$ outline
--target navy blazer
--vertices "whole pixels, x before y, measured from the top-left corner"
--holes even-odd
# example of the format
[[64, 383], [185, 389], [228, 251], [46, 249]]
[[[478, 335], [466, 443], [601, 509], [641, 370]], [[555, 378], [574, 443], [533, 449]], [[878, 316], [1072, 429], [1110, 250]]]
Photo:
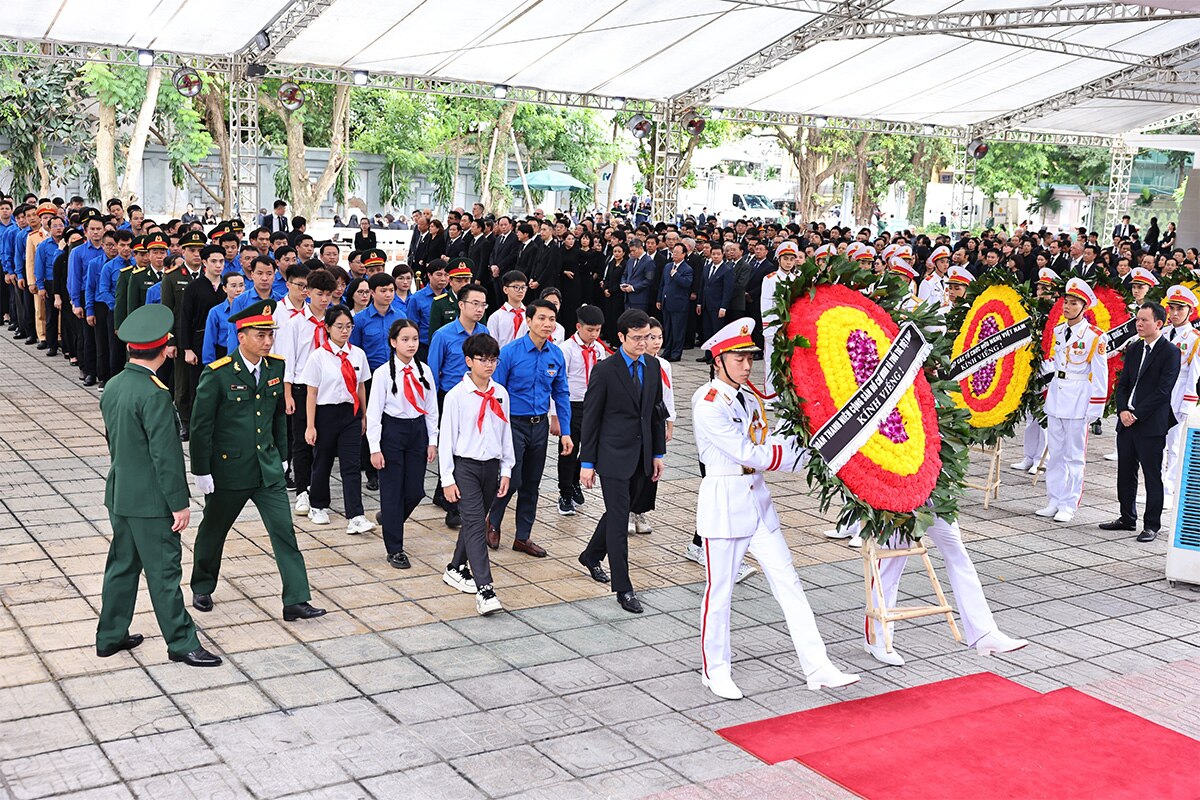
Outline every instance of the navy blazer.
[[[664, 310], [671, 311], [686, 310], [690, 305], [691, 288], [693, 280], [693, 269], [685, 260], [676, 267], [673, 261], [668, 261], [663, 268], [661, 289], [658, 298]], [[675, 268], [675, 275], [670, 274]]]
[[723, 308], [728, 309], [733, 290], [734, 269], [730, 262], [723, 260], [710, 280], [707, 273], [711, 265], [707, 263], [702, 267], [701, 290], [699, 294], [700, 302], [704, 310], [716, 312]]
[[641, 258], [635, 260], [631, 255], [627, 262], [622, 277], [622, 283], [632, 286], [634, 291], [626, 294], [626, 308], [636, 308], [648, 311], [652, 303], [655, 271], [655, 265], [652, 257], [643, 252]]
[[[1161, 334], [1152, 351], [1145, 370], [1141, 370], [1141, 364], [1145, 349], [1145, 342], [1140, 340], [1130, 345], [1125, 351], [1124, 362], [1115, 393], [1117, 411], [1131, 411], [1138, 420], [1128, 428], [1129, 433], [1136, 436], [1153, 437], [1164, 436], [1176, 422], [1170, 404], [1171, 397], [1181, 366], [1178, 349]], [[1131, 408], [1129, 401], [1132, 391], [1134, 401]], [[1118, 417], [1118, 430], [1124, 427]]]

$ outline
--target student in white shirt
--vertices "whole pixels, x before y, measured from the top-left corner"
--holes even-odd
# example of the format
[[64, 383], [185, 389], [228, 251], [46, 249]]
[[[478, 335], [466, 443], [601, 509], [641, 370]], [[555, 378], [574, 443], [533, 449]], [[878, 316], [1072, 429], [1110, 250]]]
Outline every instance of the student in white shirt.
[[[573, 443], [581, 441], [584, 398], [591, 373], [597, 364], [612, 352], [598, 339], [604, 322], [604, 314], [599, 306], [585, 305], [576, 310], [576, 331], [562, 346], [571, 404], [571, 421], [569, 434]], [[581, 506], [586, 502], [580, 480], [579, 447], [564, 455], [560, 444], [558, 461], [559, 513], [564, 516], [576, 515], [576, 506]], [[558, 430], [558, 418], [551, 406], [551, 431]]]
[[314, 349], [319, 349], [328, 340], [324, 318], [336, 291], [336, 279], [325, 270], [314, 270], [307, 275], [308, 296], [309, 302], [300, 313], [281, 322], [275, 345], [276, 352], [285, 358], [284, 393], [285, 410], [291, 427], [292, 457], [291, 461], [296, 499], [294, 509], [297, 514], [307, 514], [310, 510], [309, 490], [313, 463], [313, 449], [304, 438], [308, 425], [307, 401], [307, 388], [299, 379]]
[[515, 458], [510, 420], [511, 407], [506, 389], [490, 379], [499, 359], [500, 348], [490, 334], [478, 333], [463, 342], [463, 351], [469, 371], [460, 383], [449, 389], [444, 399], [440, 424], [439, 467], [446, 500], [458, 503], [461, 521], [455, 552], [442, 578], [446, 584], [465, 593], [475, 593], [478, 614], [487, 615], [503, 609], [493, 589], [486, 535], [488, 512], [498, 497], [507, 494]]
[[[677, 418], [674, 401], [673, 380], [670, 362], [658, 355], [664, 343], [664, 333], [662, 323], [658, 319], [650, 318], [650, 329], [645, 356], [656, 359], [661, 369], [663, 402], [667, 410], [666, 435], [667, 444], [672, 440], [674, 422]], [[639, 496], [631, 499], [628, 528], [629, 534], [651, 534], [652, 528], [644, 515], [655, 509], [658, 481], [649, 481]]]
[[287, 289], [287, 294], [279, 301], [273, 314], [278, 329], [282, 330], [285, 324], [294, 317], [304, 315], [306, 309], [308, 293], [308, 277], [310, 270], [304, 264], [296, 263], [286, 269], [285, 277]]
[[503, 290], [507, 299], [505, 303], [487, 319], [486, 326], [501, 347], [525, 335], [528, 331], [526, 312], [525, 296], [528, 289], [528, 280], [524, 273], [517, 270], [511, 270], [502, 277]]
[[439, 416], [434, 378], [431, 368], [415, 356], [420, 345], [418, 323], [408, 319], [399, 319], [392, 323], [388, 337], [393, 356], [373, 373], [367, 412], [367, 437], [372, 465], [378, 470], [381, 510], [376, 519], [382, 524], [388, 563], [394, 568], [409, 569], [411, 564], [404, 550], [404, 524], [425, 495], [424, 482], [426, 464], [433, 462], [437, 454]]
[[347, 534], [369, 532], [375, 525], [364, 516], [362, 498], [360, 440], [365, 431], [364, 407], [366, 402], [365, 382], [369, 374], [369, 367], [364, 351], [350, 345], [348, 340], [353, 326], [353, 318], [348, 307], [337, 305], [327, 312], [324, 323], [329, 339], [311, 354], [298, 381], [307, 386], [307, 425], [304, 438], [314, 449], [310, 494], [309, 520], [315, 524], [328, 524], [330, 505], [330, 477], [334, 458], [338, 458], [343, 485], [345, 515], [348, 521]]

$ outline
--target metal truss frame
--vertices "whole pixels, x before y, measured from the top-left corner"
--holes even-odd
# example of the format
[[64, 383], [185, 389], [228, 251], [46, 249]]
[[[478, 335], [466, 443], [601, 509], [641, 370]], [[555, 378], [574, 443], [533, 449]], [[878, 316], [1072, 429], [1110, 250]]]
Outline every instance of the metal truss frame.
[[1181, 105], [1186, 106], [1200, 106], [1200, 92], [1194, 91], [1179, 91], [1167, 89], [1142, 89], [1134, 87], [1116, 90], [1098, 96], [1099, 99], [1106, 99]]
[[673, 220], [676, 216], [678, 208], [678, 196], [684, 177], [682, 154], [676, 146], [687, 137], [679, 127], [679, 121], [667, 107], [655, 120], [656, 123], [651, 144], [653, 160], [653, 173], [650, 177], [650, 185], [651, 205], [654, 212], [660, 219]]
[[1131, 203], [1130, 196], [1130, 187], [1133, 164], [1139, 148], [1127, 145], [1123, 138], [1114, 143], [1111, 149], [1110, 173], [1103, 231], [1111, 231], [1117, 225], [1121, 216], [1128, 212]]
[[966, 131], [955, 142], [955, 165], [953, 179], [950, 219], [948, 221], [951, 229], [971, 229], [975, 221], [974, 207], [975, 193], [974, 179], [976, 166], [976, 160], [968, 153], [967, 146], [972, 137], [972, 132]]
[[884, 12], [877, 17], [850, 22], [837, 38], [874, 38], [957, 33], [964, 29], [979, 31], [1021, 30], [1070, 26], [1138, 22], [1152, 22], [1200, 18], [1200, 11], [1181, 12], [1140, 5], [1116, 3], [1088, 3], [1035, 7], [983, 10], [922, 15], [912, 15]]
[[245, 62], [238, 59], [229, 83], [230, 163], [228, 167], [234, 196], [232, 204], [234, 215], [246, 221], [248, 214], [252, 220], [259, 207], [259, 189], [258, 184], [259, 162], [258, 158], [262, 142], [259, 126], [258, 84], [247, 79], [245, 73]]
[[268, 40], [266, 48], [260, 48], [256, 35], [239, 53], [249, 62], [263, 62], [271, 60], [318, 18], [333, 4], [334, 0], [292, 0], [262, 32], [266, 34]]
[[[114, 66], [138, 66], [138, 49], [83, 43], [70, 43], [0, 38], [0, 56], [23, 57], [49, 60], [107, 64]], [[230, 73], [234, 59], [227, 56], [212, 56], [155, 52], [155, 65], [170, 70], [183, 66], [189, 66], [201, 72]]]
[[1196, 108], [1188, 111], [1179, 113], [1142, 127], [1137, 132], [1141, 133], [1164, 129], [1200, 120], [1200, 108]]

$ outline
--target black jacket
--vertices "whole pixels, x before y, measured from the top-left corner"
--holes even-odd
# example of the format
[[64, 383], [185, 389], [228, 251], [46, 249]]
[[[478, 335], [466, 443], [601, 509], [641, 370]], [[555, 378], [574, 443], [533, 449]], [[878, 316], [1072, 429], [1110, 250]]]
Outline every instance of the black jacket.
[[[1145, 342], [1138, 341], [1128, 347], [1125, 352], [1123, 368], [1116, 389], [1116, 404], [1118, 412], [1131, 411], [1138, 420], [1127, 430], [1134, 436], [1155, 437], [1164, 436], [1175, 421], [1170, 405], [1171, 395], [1181, 367], [1178, 349], [1161, 335], [1152, 350], [1145, 369], [1141, 370], [1142, 359], [1145, 351]], [[1132, 391], [1134, 403], [1131, 408], [1129, 400]], [[1118, 421], [1118, 429], [1125, 427]]]
[[652, 472], [654, 455], [666, 453], [665, 429], [666, 410], [663, 404], [661, 368], [656, 358], [645, 356], [642, 386], [638, 389], [621, 353], [617, 352], [597, 364], [593, 369], [584, 401], [580, 456], [583, 463], [593, 464], [597, 473], [604, 478], [628, 480], [639, 465], [647, 476]]
[[494, 234], [489, 266], [494, 265], [498, 266], [500, 279], [506, 272], [516, 269], [521, 246], [514, 231], [503, 237], [499, 234]]

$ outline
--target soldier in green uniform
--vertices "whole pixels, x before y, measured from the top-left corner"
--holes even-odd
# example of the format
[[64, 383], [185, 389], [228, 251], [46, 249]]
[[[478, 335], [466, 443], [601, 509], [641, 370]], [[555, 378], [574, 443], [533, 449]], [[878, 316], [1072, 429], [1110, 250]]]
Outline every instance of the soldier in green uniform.
[[148, 289], [161, 281], [164, 273], [164, 261], [169, 249], [169, 238], [161, 232], [155, 232], [145, 236], [145, 246], [148, 257], [148, 264], [144, 267], [135, 267], [129, 274], [126, 291], [124, 309], [126, 316], [144, 305]]
[[196, 539], [192, 577], [193, 607], [202, 612], [211, 611], [226, 535], [248, 500], [254, 502], [267, 529], [282, 581], [283, 618], [287, 621], [323, 616], [326, 610], [310, 606], [311, 596], [303, 557], [297, 544], [284, 477], [286, 468], [281, 454], [286, 452], [286, 426], [283, 401], [284, 360], [271, 352], [275, 334], [274, 299], [257, 301], [229, 319], [237, 329], [238, 347], [228, 355], [209, 364], [200, 377], [192, 413], [191, 466], [198, 487], [205, 495], [205, 508]]
[[144, 269], [148, 263], [148, 258], [145, 245], [146, 236], [137, 236], [133, 239], [132, 248], [134, 262], [120, 270], [115, 290], [114, 307], [114, 327], [119, 328], [129, 313], [128, 300], [129, 284], [133, 271], [140, 268]]
[[447, 290], [441, 294], [435, 296], [431, 306], [429, 328], [430, 339], [439, 327], [458, 319], [458, 301], [457, 294], [472, 278], [474, 265], [470, 258], [460, 257], [450, 261], [448, 273], [449, 277], [449, 284]]
[[159, 305], [149, 305], [130, 314], [117, 331], [117, 336], [128, 345], [129, 360], [122, 372], [109, 381], [100, 402], [111, 459], [104, 497], [113, 531], [104, 577], [101, 608], [95, 647], [100, 658], [138, 647], [144, 636], [128, 632], [133, 617], [140, 573], [144, 570], [152, 606], [167, 646], [169, 659], [193, 666], [218, 666], [222, 660], [201, 647], [195, 625], [185, 609], [181, 587], [181, 534], [190, 521], [189, 499], [182, 449], [177, 435], [175, 411], [166, 386], [154, 374], [165, 359], [165, 348], [173, 316]]
[[[181, 335], [183, 295], [186, 289], [201, 274], [201, 250], [209, 243], [201, 231], [187, 231], [178, 239], [182, 253], [183, 265], [164, 274], [161, 294], [162, 304], [172, 310], [176, 323], [173, 331], [176, 342]], [[193, 372], [185, 361], [182, 352], [174, 357], [173, 385], [175, 402], [180, 418], [183, 441], [188, 441], [190, 429], [190, 416], [196, 388]]]

